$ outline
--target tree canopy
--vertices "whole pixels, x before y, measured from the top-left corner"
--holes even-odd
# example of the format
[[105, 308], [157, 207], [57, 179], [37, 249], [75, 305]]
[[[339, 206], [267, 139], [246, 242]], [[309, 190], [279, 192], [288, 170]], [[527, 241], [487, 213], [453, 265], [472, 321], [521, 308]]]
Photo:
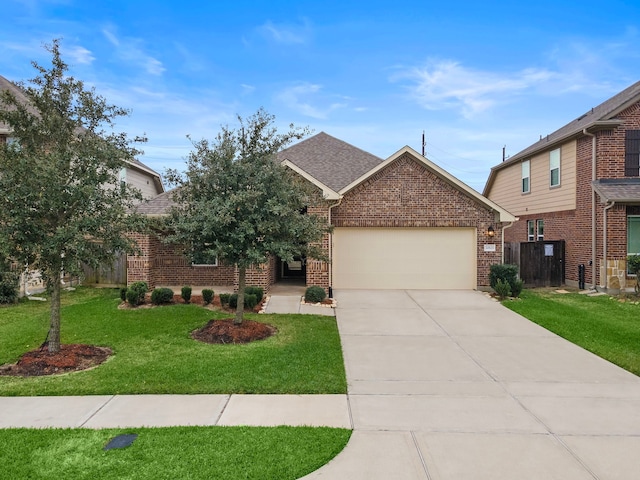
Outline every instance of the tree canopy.
[[140, 193], [119, 180], [120, 171], [136, 154], [125, 134], [113, 131], [115, 118], [129, 114], [126, 110], [109, 104], [92, 89], [85, 89], [83, 82], [67, 75], [68, 67], [60, 56], [59, 41], [45, 47], [52, 55], [52, 64], [48, 69], [32, 61], [38, 75], [27, 84], [19, 83], [20, 96], [5, 89], [0, 96], [0, 120], [9, 126], [11, 141], [0, 144], [0, 239], [9, 258], [21, 264], [27, 263], [40, 270], [51, 293], [51, 323], [48, 338], [49, 351], [57, 352], [60, 346], [60, 302], [61, 272], [78, 273], [81, 262], [95, 266], [112, 260], [117, 251], [133, 251], [135, 244], [126, 234], [141, 227], [141, 217], [129, 213], [135, 202], [141, 198]]
[[274, 125], [274, 117], [261, 109], [247, 120], [239, 116], [239, 128], [233, 129], [224, 125], [214, 141], [202, 140], [193, 143], [194, 149], [187, 159], [187, 172], [183, 175], [174, 170], [167, 173], [167, 177], [177, 186], [174, 195], [177, 205], [172, 211], [170, 223], [171, 233], [168, 240], [185, 246], [187, 256], [214, 259], [237, 266], [239, 277], [238, 304], [235, 321], [240, 324], [243, 319], [245, 276], [248, 267], [264, 265], [272, 255], [289, 262], [298, 254], [313, 258], [324, 258], [319, 243], [328, 228], [326, 220], [307, 212], [307, 207], [315, 204], [322, 198], [319, 192], [289, 169], [277, 161], [276, 155], [279, 150], [308, 133], [307, 129], [290, 126], [286, 133], [278, 133]]

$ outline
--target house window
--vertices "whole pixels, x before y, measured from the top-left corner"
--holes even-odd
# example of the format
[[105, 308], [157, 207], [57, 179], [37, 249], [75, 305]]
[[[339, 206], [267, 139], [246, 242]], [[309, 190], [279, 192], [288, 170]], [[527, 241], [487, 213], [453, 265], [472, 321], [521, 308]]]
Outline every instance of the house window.
[[535, 229], [535, 224], [534, 220], [528, 220], [527, 223], [528, 241], [534, 241], [535, 237], [535, 232], [534, 227]]
[[549, 161], [550, 175], [550, 187], [556, 187], [560, 185], [560, 148], [550, 151]]
[[640, 255], [640, 216], [627, 216], [627, 256], [636, 255]]
[[530, 193], [530, 160], [526, 160], [522, 162], [522, 193]]
[[537, 225], [537, 240], [540, 241], [544, 240], [544, 220], [540, 219], [536, 221]]
[[625, 176], [630, 177], [636, 177], [640, 176], [640, 130], [627, 130], [625, 133]]

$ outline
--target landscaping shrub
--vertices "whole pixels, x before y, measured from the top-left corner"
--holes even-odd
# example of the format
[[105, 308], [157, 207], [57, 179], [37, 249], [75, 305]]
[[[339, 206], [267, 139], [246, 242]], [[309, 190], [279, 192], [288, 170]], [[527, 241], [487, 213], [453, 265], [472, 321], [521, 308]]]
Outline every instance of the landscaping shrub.
[[211, 303], [213, 299], [214, 295], [214, 291], [211, 289], [203, 289], [202, 292], [203, 301], [205, 305], [207, 305]]
[[511, 295], [511, 288], [509, 284], [501, 279], [498, 279], [494, 287], [493, 287], [496, 292], [501, 300], [505, 299]]
[[144, 301], [145, 295], [148, 290], [148, 284], [142, 281], [138, 281], [131, 284], [127, 290], [126, 296], [127, 300], [130, 305], [135, 306], [142, 304]]
[[245, 309], [252, 309], [258, 304], [258, 300], [256, 294], [252, 293], [246, 293], [246, 291], [245, 290], [244, 303]]
[[495, 264], [490, 266], [490, 273], [489, 278], [491, 287], [500, 295], [496, 288], [499, 281], [508, 285], [510, 292], [507, 296], [511, 295], [515, 297], [519, 296], [523, 287], [523, 282], [518, 277], [518, 266], [511, 264]]
[[311, 286], [306, 289], [304, 297], [306, 302], [313, 303], [318, 303], [323, 301], [326, 297], [325, 291], [322, 287], [316, 286]]
[[260, 287], [256, 286], [249, 286], [245, 288], [245, 295], [248, 294], [254, 294], [256, 297], [258, 302], [260, 302], [264, 296], [264, 289]]
[[192, 287], [190, 286], [183, 286], [181, 290], [181, 296], [185, 303], [189, 303], [191, 298], [192, 291]]
[[0, 272], [0, 304], [5, 304], [14, 303], [18, 300], [19, 294], [19, 275], [14, 272], [6, 271], [4, 272]]
[[154, 305], [159, 305], [163, 304], [172, 303], [173, 299], [173, 290], [169, 288], [157, 288], [153, 290], [151, 296], [151, 300]]
[[120, 297], [122, 301], [126, 301], [127, 299], [127, 292], [128, 288], [127, 287], [123, 287], [121, 288], [120, 289]]
[[[250, 309], [254, 308], [257, 304], [257, 298], [255, 294], [249, 294], [245, 293], [244, 299], [244, 303], [245, 309]], [[237, 308], [238, 295], [239, 294], [235, 293], [230, 295], [229, 300], [229, 307], [233, 309]]]
[[220, 297], [220, 301], [222, 306], [226, 306], [230, 304], [230, 300], [231, 294], [227, 293], [222, 293], [218, 296]]

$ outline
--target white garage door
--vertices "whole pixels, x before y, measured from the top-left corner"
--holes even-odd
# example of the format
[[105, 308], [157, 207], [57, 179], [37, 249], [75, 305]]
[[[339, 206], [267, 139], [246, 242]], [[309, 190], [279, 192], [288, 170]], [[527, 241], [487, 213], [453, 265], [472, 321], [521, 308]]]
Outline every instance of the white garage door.
[[339, 227], [333, 231], [333, 250], [332, 254], [333, 288], [404, 289], [476, 289], [477, 283], [476, 229], [472, 228], [361, 228]]

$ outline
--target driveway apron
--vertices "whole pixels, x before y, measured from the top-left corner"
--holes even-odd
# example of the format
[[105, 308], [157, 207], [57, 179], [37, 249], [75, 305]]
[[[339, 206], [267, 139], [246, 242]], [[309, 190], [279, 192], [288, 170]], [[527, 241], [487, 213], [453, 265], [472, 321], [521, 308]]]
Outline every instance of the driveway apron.
[[331, 463], [304, 478], [471, 480], [584, 479], [615, 480], [640, 478], [640, 379], [515, 314], [479, 291], [384, 291], [340, 290], [335, 293], [338, 303], [336, 314], [345, 357], [353, 431], [349, 444]]

